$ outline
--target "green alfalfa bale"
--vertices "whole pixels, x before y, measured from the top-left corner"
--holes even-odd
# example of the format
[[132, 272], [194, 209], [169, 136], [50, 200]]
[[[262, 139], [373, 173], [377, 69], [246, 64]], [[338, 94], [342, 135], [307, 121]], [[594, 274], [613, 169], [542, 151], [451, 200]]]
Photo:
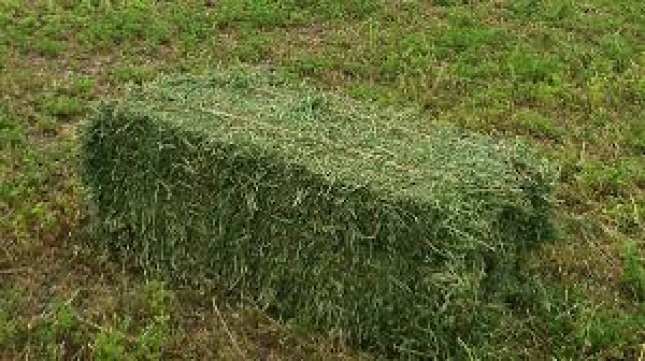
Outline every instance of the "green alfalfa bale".
[[300, 327], [331, 333], [368, 350], [406, 357], [446, 357], [455, 355], [461, 343], [475, 342], [489, 324], [495, 299], [504, 296], [504, 284], [512, 282], [519, 256], [549, 235], [550, 189], [554, 172], [526, 146], [516, 142], [498, 142], [488, 137], [430, 125], [414, 111], [384, 109], [303, 86], [288, 84], [273, 76], [257, 73], [229, 72], [209, 76], [165, 78], [132, 92], [128, 99], [100, 106], [86, 130], [84, 152], [85, 178], [94, 201], [100, 226], [112, 234], [103, 241], [134, 266], [181, 281], [212, 279], [240, 300], [251, 302]]

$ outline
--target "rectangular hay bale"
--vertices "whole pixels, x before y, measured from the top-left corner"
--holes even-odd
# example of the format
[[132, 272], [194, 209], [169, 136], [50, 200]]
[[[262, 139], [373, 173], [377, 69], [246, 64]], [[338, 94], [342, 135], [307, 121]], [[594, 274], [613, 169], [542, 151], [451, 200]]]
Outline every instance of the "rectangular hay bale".
[[102, 228], [114, 234], [103, 241], [142, 269], [184, 281], [206, 277], [226, 287], [236, 298], [251, 302], [304, 329], [326, 331], [366, 350], [404, 357], [449, 357], [458, 353], [457, 340], [473, 343], [478, 329], [486, 326], [485, 307], [513, 277], [518, 257], [549, 234], [550, 187], [553, 176], [547, 165], [518, 142], [502, 142], [432, 124], [412, 110], [397, 111], [355, 101], [302, 86], [288, 84], [274, 76], [257, 73], [229, 72], [200, 77], [183, 76], [163, 79], [133, 92], [127, 100], [102, 105], [86, 129], [84, 154], [85, 178]]

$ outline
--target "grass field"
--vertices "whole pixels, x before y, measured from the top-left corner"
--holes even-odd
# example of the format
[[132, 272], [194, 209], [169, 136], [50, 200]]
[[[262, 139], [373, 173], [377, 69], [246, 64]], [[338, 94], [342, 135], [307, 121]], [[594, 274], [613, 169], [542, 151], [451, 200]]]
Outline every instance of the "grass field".
[[645, 2], [638, 0], [483, 0], [345, 0], [222, 0], [216, 1], [0, 0], [0, 300], [0, 359], [291, 359], [358, 360], [379, 358], [357, 352], [324, 335], [302, 334], [254, 308], [233, 304], [208, 289], [186, 289], [145, 278], [124, 265], [94, 251], [88, 226], [88, 212], [77, 163], [78, 127], [97, 101], [120, 96], [129, 86], [151, 80], [161, 73], [203, 73], [215, 68], [251, 66], [274, 70], [286, 77], [386, 105], [422, 107], [429, 123], [449, 123], [502, 138], [523, 137], [561, 168], [556, 214], [559, 239], [535, 252], [527, 267], [538, 286], [531, 300], [472, 353], [487, 359], [645, 360]]

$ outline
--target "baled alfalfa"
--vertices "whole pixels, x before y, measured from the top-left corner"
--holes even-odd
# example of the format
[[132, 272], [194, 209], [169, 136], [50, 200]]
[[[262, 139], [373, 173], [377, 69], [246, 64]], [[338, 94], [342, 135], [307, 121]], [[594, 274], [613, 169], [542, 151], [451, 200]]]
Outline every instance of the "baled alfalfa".
[[182, 281], [210, 278], [237, 298], [257, 305], [304, 329], [328, 332], [364, 349], [407, 357], [444, 357], [456, 354], [459, 342], [473, 341], [490, 320], [489, 306], [513, 279], [518, 257], [549, 234], [550, 187], [553, 172], [525, 146], [433, 125], [413, 111], [384, 109], [258, 73], [228, 72], [209, 76], [165, 78], [133, 92], [127, 100], [101, 105], [86, 130], [84, 151], [85, 177], [97, 209], [99, 224], [113, 235], [103, 241], [138, 268]]

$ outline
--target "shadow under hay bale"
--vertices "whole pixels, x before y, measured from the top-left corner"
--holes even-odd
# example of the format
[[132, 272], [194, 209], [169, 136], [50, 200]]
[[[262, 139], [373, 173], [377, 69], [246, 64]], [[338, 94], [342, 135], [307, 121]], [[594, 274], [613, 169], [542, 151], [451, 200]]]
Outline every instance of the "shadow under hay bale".
[[102, 228], [121, 236], [105, 237], [105, 243], [139, 268], [181, 281], [207, 277], [224, 286], [234, 296], [257, 305], [303, 329], [327, 332], [366, 350], [401, 357], [446, 357], [458, 355], [460, 343], [476, 342], [477, 333], [494, 323], [495, 305], [511, 287], [522, 254], [549, 236], [550, 188], [554, 176], [550, 168], [525, 146], [429, 124], [414, 112], [383, 109], [301, 86], [289, 85], [270, 75], [230, 72], [204, 77], [167, 78], [132, 92], [128, 100], [100, 106], [86, 130], [84, 151], [85, 179], [98, 210], [97, 217]]

